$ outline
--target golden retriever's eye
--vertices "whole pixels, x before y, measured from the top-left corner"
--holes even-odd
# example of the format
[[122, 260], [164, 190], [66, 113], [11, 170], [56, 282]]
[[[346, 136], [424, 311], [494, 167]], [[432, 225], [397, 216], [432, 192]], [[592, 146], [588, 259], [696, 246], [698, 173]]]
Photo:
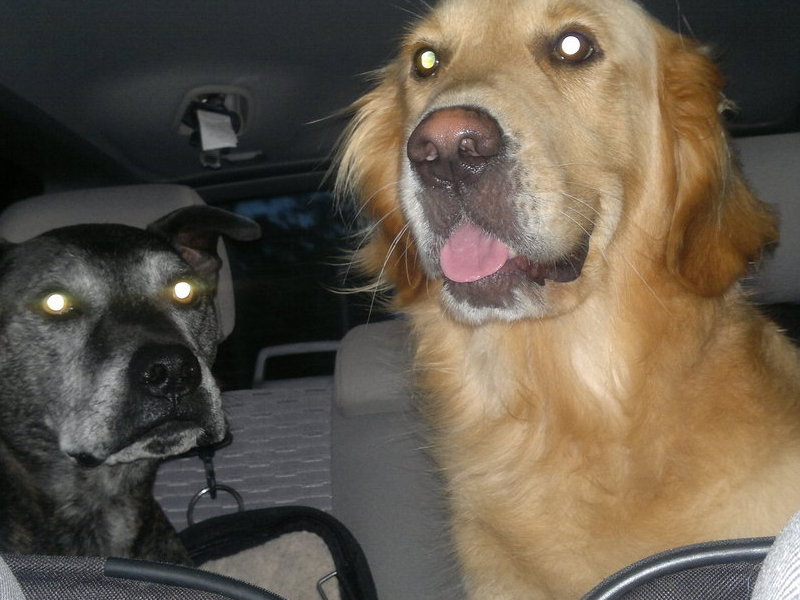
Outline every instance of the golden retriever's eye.
[[557, 40], [555, 45], [554, 52], [556, 57], [561, 60], [574, 63], [582, 62], [593, 56], [596, 50], [593, 40], [586, 35], [582, 33], [574, 31], [569, 31], [560, 36]]
[[435, 74], [439, 66], [439, 57], [435, 50], [429, 47], [422, 47], [415, 53], [413, 65], [414, 71], [417, 76], [425, 78]]

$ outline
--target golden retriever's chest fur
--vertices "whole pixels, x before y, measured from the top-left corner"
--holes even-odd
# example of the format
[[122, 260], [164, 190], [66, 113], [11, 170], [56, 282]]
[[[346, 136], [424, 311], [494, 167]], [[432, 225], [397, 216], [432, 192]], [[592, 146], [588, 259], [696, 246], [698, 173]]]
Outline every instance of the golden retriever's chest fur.
[[[733, 537], [774, 535], [800, 503], [800, 485], [794, 493], [776, 492], [785, 482], [800, 481], [800, 379], [791, 360], [784, 365], [771, 363], [772, 353], [796, 352], [765, 323], [763, 328], [710, 320], [702, 342], [678, 329], [655, 337], [633, 336], [636, 343], [625, 347], [626, 331], [642, 324], [597, 322], [588, 309], [553, 322], [492, 326], [476, 330], [451, 324], [432, 308], [412, 312], [420, 335], [417, 367], [422, 389], [421, 407], [433, 426], [433, 448], [447, 482], [454, 516], [453, 531], [469, 581], [472, 569], [496, 574], [487, 581], [483, 575], [473, 584], [475, 597], [518, 598], [513, 591], [504, 596], [499, 590], [539, 590], [544, 598], [577, 598], [607, 575], [643, 556], [684, 544]], [[744, 350], [721, 356], [715, 349], [737, 344]], [[747, 400], [758, 393], [773, 399], [764, 406]], [[752, 343], [757, 343], [766, 362], [752, 359]]]

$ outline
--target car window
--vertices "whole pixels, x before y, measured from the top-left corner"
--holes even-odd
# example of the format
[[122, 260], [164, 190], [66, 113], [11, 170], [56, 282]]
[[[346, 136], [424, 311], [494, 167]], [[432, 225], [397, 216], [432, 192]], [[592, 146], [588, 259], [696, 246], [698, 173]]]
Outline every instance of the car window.
[[[216, 367], [223, 386], [230, 389], [250, 386], [255, 358], [261, 347], [325, 340], [338, 340], [352, 327], [369, 319], [371, 313], [381, 318], [368, 296], [349, 293], [356, 282], [349, 263], [347, 248], [356, 231], [353, 213], [335, 205], [330, 191], [311, 192], [252, 198], [219, 204], [224, 208], [253, 219], [261, 225], [263, 234], [258, 243], [226, 243], [236, 288], [236, 327], [230, 338], [221, 345]], [[305, 355], [271, 360], [267, 375], [269, 379], [332, 373], [333, 353], [311, 351]]]

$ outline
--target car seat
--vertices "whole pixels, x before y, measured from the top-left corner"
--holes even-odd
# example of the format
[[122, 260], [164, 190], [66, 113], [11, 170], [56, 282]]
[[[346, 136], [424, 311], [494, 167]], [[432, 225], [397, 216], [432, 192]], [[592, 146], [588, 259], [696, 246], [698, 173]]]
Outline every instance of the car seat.
[[399, 319], [370, 323], [353, 328], [342, 340], [335, 367], [335, 406], [332, 417], [332, 462], [333, 514], [357, 536], [370, 562], [378, 591], [387, 600], [433, 600], [465, 597], [451, 551], [440, 481], [435, 466], [426, 453], [423, 428], [414, 409], [412, 386], [410, 337], [407, 323]]

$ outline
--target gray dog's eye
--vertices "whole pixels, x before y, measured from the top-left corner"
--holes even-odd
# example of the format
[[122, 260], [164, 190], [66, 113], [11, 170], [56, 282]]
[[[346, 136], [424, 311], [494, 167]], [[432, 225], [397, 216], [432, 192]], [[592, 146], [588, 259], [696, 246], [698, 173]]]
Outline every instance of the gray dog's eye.
[[177, 282], [170, 288], [170, 293], [173, 300], [180, 304], [187, 305], [192, 304], [198, 298], [198, 290], [195, 284], [186, 280], [182, 280]]
[[592, 39], [585, 34], [577, 31], [568, 31], [560, 36], [557, 40], [554, 49], [555, 56], [559, 59], [569, 62], [576, 63], [584, 61], [591, 57], [596, 51], [595, 45]]
[[440, 62], [439, 57], [436, 51], [429, 47], [422, 47], [414, 54], [413, 68], [417, 76], [425, 78], [434, 74], [438, 69]]
[[41, 304], [42, 309], [48, 314], [57, 316], [61, 316], [70, 313], [74, 308], [74, 302], [68, 295], [58, 292], [53, 292], [45, 296], [42, 301]]

